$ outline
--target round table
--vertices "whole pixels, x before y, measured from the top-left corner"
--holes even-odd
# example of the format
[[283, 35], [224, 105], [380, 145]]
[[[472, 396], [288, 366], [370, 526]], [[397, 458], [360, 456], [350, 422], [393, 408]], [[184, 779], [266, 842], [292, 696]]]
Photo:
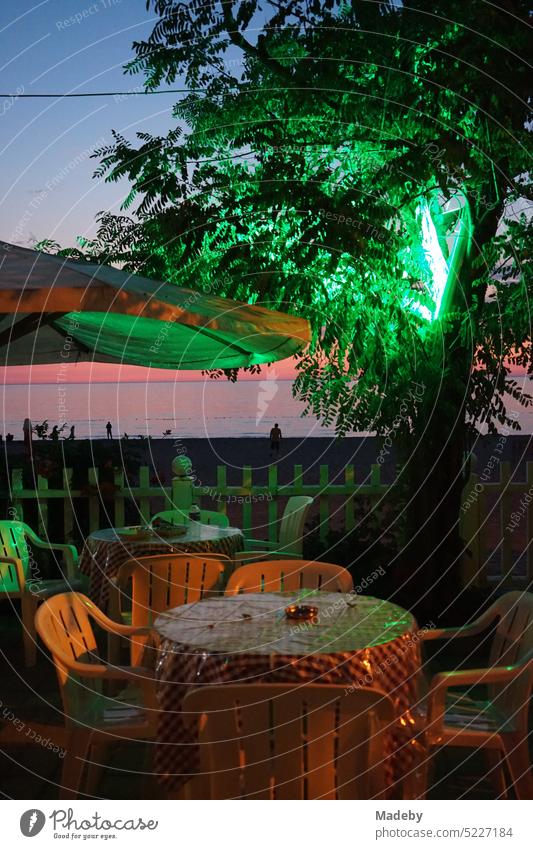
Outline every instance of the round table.
[[[413, 615], [394, 604], [370, 597], [321, 592], [303, 591], [299, 593], [244, 594], [230, 597], [216, 597], [177, 608], [160, 615], [155, 621], [156, 671], [161, 710], [155, 758], [155, 771], [169, 792], [177, 791], [198, 769], [198, 753], [181, 713], [181, 702], [188, 689], [204, 684], [309, 682], [344, 685], [347, 689], [376, 686], [387, 693], [393, 701], [398, 720], [389, 738], [387, 775], [390, 785], [409, 774], [425, 755], [415, 738], [415, 721], [411, 712], [417, 706], [420, 668], [419, 635]], [[316, 623], [291, 621], [285, 617], [285, 607], [294, 602], [319, 607]]]
[[224, 528], [192, 521], [187, 527], [186, 533], [173, 536], [161, 537], [155, 532], [147, 538], [129, 538], [120, 534], [122, 529], [109, 528], [93, 532], [86, 540], [79, 563], [80, 572], [89, 576], [89, 594], [93, 602], [102, 609], [106, 611], [109, 594], [109, 582], [116, 576], [121, 565], [127, 560], [155, 554], [209, 552], [227, 555], [231, 558], [237, 551], [242, 550], [244, 541], [241, 530], [233, 527]]

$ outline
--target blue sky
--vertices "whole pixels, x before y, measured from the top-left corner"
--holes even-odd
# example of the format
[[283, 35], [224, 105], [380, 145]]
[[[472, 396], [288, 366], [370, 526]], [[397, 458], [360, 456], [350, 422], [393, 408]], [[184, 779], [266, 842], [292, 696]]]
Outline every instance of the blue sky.
[[[94, 234], [95, 212], [104, 209], [117, 210], [127, 191], [127, 183], [107, 184], [91, 177], [98, 163], [89, 157], [93, 149], [111, 141], [111, 128], [132, 138], [138, 129], [161, 134], [175, 124], [170, 112], [179, 95], [149, 97], [64, 99], [60, 100], [0, 99], [0, 239], [29, 246], [34, 238], [52, 238], [63, 244], [73, 244], [76, 236]], [[148, 36], [154, 22], [153, 12], [146, 10], [145, 0], [79, 0], [5, 0], [0, 5], [0, 86], [2, 94], [81, 91], [125, 91], [142, 87], [143, 75], [123, 75], [123, 64], [133, 57], [132, 42]]]

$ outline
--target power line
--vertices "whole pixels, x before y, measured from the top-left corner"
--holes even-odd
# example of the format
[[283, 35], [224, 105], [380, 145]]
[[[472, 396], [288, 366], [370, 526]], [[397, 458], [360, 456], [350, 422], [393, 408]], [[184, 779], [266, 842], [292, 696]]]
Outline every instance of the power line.
[[51, 99], [101, 97], [116, 97], [157, 95], [187, 93], [203, 93], [207, 89], [167, 89], [169, 90], [137, 91], [131, 91], [121, 92], [117, 91], [105, 92], [69, 93], [16, 93], [0, 94], [0, 98], [11, 99], [15, 100], [25, 98], [46, 98]]

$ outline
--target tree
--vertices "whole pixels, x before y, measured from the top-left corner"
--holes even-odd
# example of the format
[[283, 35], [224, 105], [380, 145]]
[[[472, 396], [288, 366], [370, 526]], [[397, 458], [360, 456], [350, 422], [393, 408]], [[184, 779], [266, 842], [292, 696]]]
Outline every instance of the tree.
[[[127, 71], [144, 73], [148, 90], [184, 78], [192, 91], [175, 106], [176, 128], [164, 138], [140, 132], [135, 143], [116, 133], [114, 144], [100, 150], [99, 176], [130, 183], [124, 206], [131, 216], [101, 215], [98, 238], [82, 250], [152, 276], [211, 291], [215, 279], [218, 293], [304, 314], [314, 323], [313, 347], [299, 360], [295, 394], [307, 403], [308, 411], [343, 434], [353, 430], [373, 430], [399, 447], [406, 494], [406, 533], [402, 571], [419, 595], [450, 583], [449, 572], [462, 553], [458, 527], [462, 489], [468, 473], [465, 450], [483, 422], [492, 433], [500, 426], [519, 428], [506, 411], [505, 394], [510, 393], [524, 405], [530, 402], [510, 373], [511, 364], [532, 371], [529, 305], [532, 283], [528, 241], [532, 228], [524, 206], [532, 193], [529, 169], [531, 102], [526, 62], [529, 4], [520, 0], [490, 4], [480, 0], [450, 0], [398, 2], [311, 0], [191, 0], [148, 0], [159, 17], [149, 40], [134, 44], [135, 56]], [[463, 211], [468, 217], [468, 245], [451, 273], [442, 313], [438, 309], [437, 279], [442, 262], [453, 265], [451, 241]]]

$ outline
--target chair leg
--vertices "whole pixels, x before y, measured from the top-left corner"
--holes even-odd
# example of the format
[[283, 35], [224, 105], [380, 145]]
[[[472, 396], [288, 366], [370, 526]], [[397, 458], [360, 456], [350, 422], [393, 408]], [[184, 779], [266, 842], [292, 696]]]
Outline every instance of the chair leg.
[[65, 758], [64, 759], [59, 796], [60, 799], [73, 799], [78, 798], [79, 792], [91, 742], [92, 732], [87, 732], [80, 728], [74, 728], [68, 735]]
[[38, 603], [38, 600], [29, 592], [25, 592], [21, 598], [21, 613], [23, 632], [23, 639], [25, 664], [28, 668], [36, 665], [36, 642], [37, 638], [34, 621]]
[[95, 796], [97, 792], [98, 787], [101, 777], [106, 765], [107, 758], [108, 744], [100, 742], [92, 744], [89, 751], [87, 767], [87, 776], [84, 789], [85, 794], [89, 796]]
[[426, 798], [430, 771], [433, 772], [433, 760], [428, 753], [419, 763], [412, 766], [410, 772], [403, 780], [401, 784], [401, 798], [405, 800], [420, 800]]
[[529, 754], [527, 737], [523, 738], [515, 735], [505, 735], [511, 738], [505, 740], [506, 747], [505, 758], [512, 779], [514, 791], [518, 800], [529, 800], [533, 799], [533, 780], [531, 772], [531, 766]]
[[501, 751], [493, 749], [486, 749], [485, 755], [488, 771], [488, 777], [498, 798], [508, 799], [508, 783], [506, 779], [505, 764], [505, 756]]

